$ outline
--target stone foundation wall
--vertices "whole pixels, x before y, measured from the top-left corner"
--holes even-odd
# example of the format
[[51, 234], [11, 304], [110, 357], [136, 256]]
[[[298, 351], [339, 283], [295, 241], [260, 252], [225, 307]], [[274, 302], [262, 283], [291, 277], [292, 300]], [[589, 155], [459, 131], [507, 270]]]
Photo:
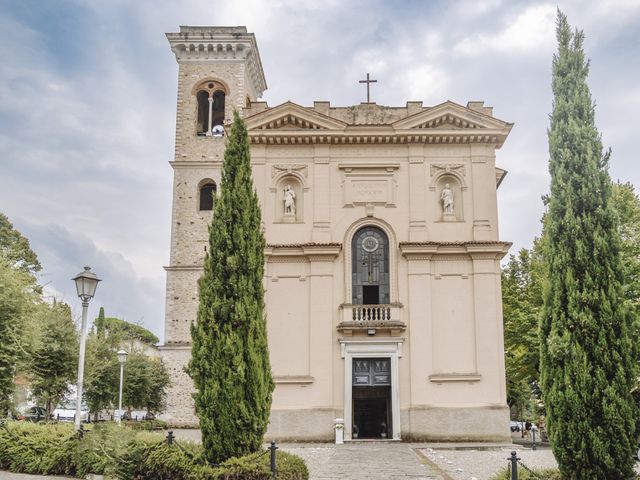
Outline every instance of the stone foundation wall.
[[507, 405], [491, 405], [489, 406], [465, 407], [447, 407], [417, 406], [401, 411], [402, 440], [407, 441], [476, 441], [499, 442], [510, 442], [509, 423], [509, 409]]

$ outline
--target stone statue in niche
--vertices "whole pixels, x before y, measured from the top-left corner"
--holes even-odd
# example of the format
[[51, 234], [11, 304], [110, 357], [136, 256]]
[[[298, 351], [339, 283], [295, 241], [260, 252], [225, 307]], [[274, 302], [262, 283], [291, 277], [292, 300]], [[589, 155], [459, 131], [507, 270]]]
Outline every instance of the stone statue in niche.
[[450, 220], [455, 219], [454, 208], [454, 197], [453, 192], [450, 187], [449, 183], [446, 183], [443, 189], [442, 189], [440, 198], [442, 203], [443, 211], [443, 220]]
[[288, 216], [295, 216], [296, 211], [295, 196], [296, 198], [295, 192], [290, 185], [286, 185], [283, 192], [284, 212], [285, 217]]

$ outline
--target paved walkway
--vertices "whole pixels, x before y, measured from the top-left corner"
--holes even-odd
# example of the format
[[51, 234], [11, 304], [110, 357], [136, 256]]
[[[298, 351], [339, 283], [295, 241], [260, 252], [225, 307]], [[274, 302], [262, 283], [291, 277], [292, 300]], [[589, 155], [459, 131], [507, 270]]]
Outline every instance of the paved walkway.
[[433, 479], [438, 480], [445, 480], [443, 476], [439, 475], [435, 470], [427, 465], [411, 444], [396, 442], [358, 442], [341, 445], [327, 444], [281, 444], [280, 449], [298, 455], [304, 459], [310, 471], [310, 480], [348, 479], [359, 480], [414, 479], [419, 480]]
[[[283, 443], [278, 445], [281, 450], [298, 455], [304, 459], [307, 464], [310, 474], [310, 480], [347, 479], [360, 480], [413, 479], [420, 480], [424, 479], [449, 480], [436, 472], [438, 468], [434, 463], [427, 461], [425, 457], [417, 453], [418, 445], [391, 441], [384, 442], [352, 442], [341, 445], [337, 445], [330, 443]], [[199, 430], [186, 430], [173, 430], [177, 438], [199, 442], [201, 438]]]

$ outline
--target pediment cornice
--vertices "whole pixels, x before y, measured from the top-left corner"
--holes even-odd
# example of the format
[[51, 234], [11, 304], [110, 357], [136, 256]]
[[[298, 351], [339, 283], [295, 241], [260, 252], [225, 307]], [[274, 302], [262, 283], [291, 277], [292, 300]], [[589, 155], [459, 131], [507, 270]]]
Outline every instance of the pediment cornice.
[[500, 149], [513, 125], [496, 118], [460, 105], [447, 100], [447, 102], [389, 124], [382, 125], [350, 124], [296, 104], [292, 102], [288, 102], [245, 118], [251, 143], [256, 144], [399, 144], [419, 143], [428, 144], [489, 144]]
[[278, 106], [245, 118], [246, 124], [249, 131], [278, 130], [282, 132], [286, 131], [325, 130], [343, 130], [347, 125], [346, 123], [322, 114], [288, 101]]
[[392, 125], [396, 131], [411, 129], [431, 129], [470, 130], [478, 129], [495, 130], [506, 130], [507, 134], [513, 125], [496, 118], [463, 106], [451, 101], [447, 101], [443, 103], [394, 122]]

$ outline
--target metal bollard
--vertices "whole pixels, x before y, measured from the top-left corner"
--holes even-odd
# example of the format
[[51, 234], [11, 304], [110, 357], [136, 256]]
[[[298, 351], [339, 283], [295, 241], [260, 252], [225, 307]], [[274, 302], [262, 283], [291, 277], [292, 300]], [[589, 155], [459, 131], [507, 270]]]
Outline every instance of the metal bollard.
[[518, 480], [518, 474], [517, 470], [518, 466], [517, 467], [518, 463], [517, 463], [519, 459], [515, 451], [512, 451], [510, 456], [508, 459], [511, 463], [511, 480]]
[[272, 441], [269, 448], [270, 450], [270, 465], [271, 471], [273, 478], [275, 478], [277, 474], [276, 457], [276, 450], [279, 448], [276, 446], [276, 442]]
[[168, 432], [166, 440], [167, 440], [167, 445], [171, 446], [172, 444], [173, 446], [174, 438], [173, 431], [168, 431]]
[[536, 444], [536, 429], [534, 428], [532, 428], [532, 450], [536, 450], [537, 449]]

